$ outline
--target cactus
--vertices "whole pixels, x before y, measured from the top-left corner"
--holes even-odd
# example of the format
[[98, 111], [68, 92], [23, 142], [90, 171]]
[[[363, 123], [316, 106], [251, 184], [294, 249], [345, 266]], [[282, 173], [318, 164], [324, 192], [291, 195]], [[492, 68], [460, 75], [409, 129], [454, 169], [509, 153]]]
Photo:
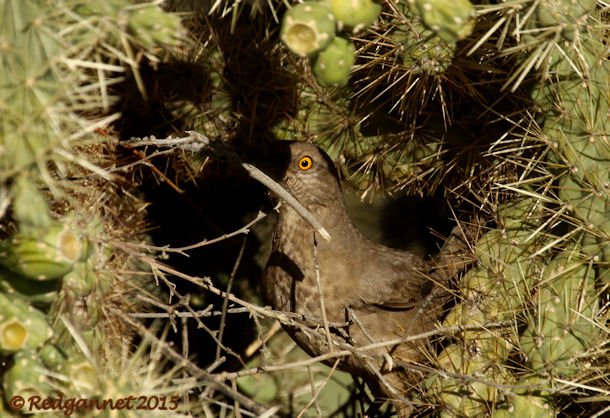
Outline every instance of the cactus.
[[34, 349], [40, 347], [53, 335], [53, 331], [47, 322], [45, 315], [40, 311], [27, 304], [27, 303], [17, 299], [11, 301], [8, 297], [0, 292], [0, 351], [7, 353], [13, 352], [21, 350]]
[[346, 85], [349, 79], [355, 58], [355, 47], [350, 41], [340, 37], [335, 37], [329, 45], [316, 56], [313, 66], [313, 72], [318, 82], [323, 86], [330, 86], [341, 87]]
[[[0, 132], [0, 352], [4, 366], [0, 371], [0, 394], [7, 403], [14, 394], [26, 398], [30, 395], [49, 396], [67, 381], [66, 393], [99, 394], [94, 379], [107, 377], [105, 351], [118, 350], [120, 339], [127, 338], [126, 326], [116, 319], [125, 313], [119, 309], [134, 303], [125, 296], [113, 298], [110, 291], [120, 294], [127, 290], [120, 280], [135, 274], [131, 284], [136, 286], [138, 272], [144, 269], [132, 255], [116, 251], [107, 243], [114, 239], [144, 239], [137, 208], [144, 203], [137, 198], [127, 197], [134, 183], [114, 175], [104, 168], [114, 156], [116, 142], [103, 134], [120, 115], [113, 110], [119, 98], [116, 87], [133, 76], [142, 95], [147, 96], [139, 68], [143, 61], [158, 62], [156, 52], [164, 53], [181, 43], [183, 32], [179, 15], [163, 11], [158, 2], [145, 3], [120, 0], [99, 3], [64, 0], [52, 3], [38, 0], [27, 0], [22, 2], [0, 1], [0, 50], [0, 106], [3, 116]], [[84, 330], [96, 336], [87, 360], [74, 348], [89, 344]], [[18, 412], [7, 410], [1, 401], [2, 417]]]
[[353, 32], [357, 32], [368, 27], [376, 21], [381, 11], [381, 6], [371, 0], [328, 0], [332, 12], [339, 24], [351, 28]]
[[12, 366], [8, 368], [3, 377], [4, 398], [8, 400], [17, 395], [22, 397], [26, 400], [33, 396], [37, 396], [44, 400], [52, 391], [52, 386], [44, 366], [35, 352], [30, 350], [24, 350], [14, 356]]
[[0, 244], [1, 263], [9, 269], [30, 279], [42, 281], [60, 278], [69, 272], [80, 258], [83, 253], [84, 244], [81, 238], [74, 232], [59, 223], [50, 227], [44, 235], [39, 237], [26, 236], [22, 234], [18, 234]]
[[[489, 230], [468, 244], [477, 261], [455, 281], [456, 303], [441, 321], [439, 346], [421, 367], [422, 381], [415, 392], [404, 395], [416, 405], [416, 413], [446, 416], [542, 416], [602, 414], [608, 383], [607, 337], [610, 247], [610, 189], [608, 10], [598, 1], [477, 2], [438, 0], [338, 0], [271, 2], [266, 0], [197, 2], [170, 0], [161, 3], [118, 0], [102, 2], [24, 0], [0, 2], [0, 111], [0, 358], [0, 393], [6, 402], [12, 395], [62, 393], [103, 399], [150, 393], [190, 394], [194, 387], [207, 388], [198, 401], [207, 415], [229, 415], [233, 400], [250, 415], [269, 415], [277, 404], [288, 414], [307, 408], [321, 415], [340, 408], [349, 416], [362, 410], [335, 402], [355, 399], [366, 408], [368, 397], [355, 390], [345, 374], [339, 378], [319, 364], [308, 374], [287, 367], [257, 379], [266, 366], [295, 361], [285, 339], [264, 336], [263, 310], [232, 297], [228, 311], [243, 303], [258, 328], [238, 335], [260, 333], [261, 357], [240, 351], [205, 318], [222, 310], [208, 294], [208, 282], [194, 276], [212, 276], [211, 282], [222, 288], [230, 272], [212, 273], [191, 256], [188, 275], [179, 268], [172, 248], [185, 243], [155, 242], [145, 233], [170, 219], [146, 218], [158, 206], [157, 190], [168, 185], [190, 204], [196, 187], [206, 190], [221, 171], [209, 154], [177, 148], [134, 147], [130, 135], [180, 135], [191, 127], [212, 139], [257, 148], [262, 138], [313, 140], [329, 152], [344, 179], [367, 197], [380, 192], [444, 196], [462, 218], [481, 217]], [[249, 240], [237, 275], [253, 275], [248, 251], [259, 243]], [[228, 358], [227, 369], [246, 363], [247, 372], [213, 371]], [[166, 327], [150, 326], [138, 316], [159, 316]], [[248, 280], [241, 280], [238, 290], [256, 302]], [[174, 330], [182, 345], [164, 341]], [[209, 332], [211, 343], [201, 342], [198, 332]], [[190, 205], [205, 213], [213, 203]], [[171, 214], [171, 221], [184, 218], [179, 207]], [[0, 401], [0, 416], [14, 414]], [[243, 392], [220, 385], [226, 378]], [[204, 415], [192, 402], [190, 416]], [[184, 292], [182, 279], [197, 290]], [[210, 361], [209, 352], [221, 353]]]
[[408, 0], [409, 7], [413, 14], [421, 17], [425, 26], [436, 33], [446, 42], [455, 42], [465, 38], [472, 32], [474, 25], [473, 19], [474, 11], [473, 5], [467, 0], [454, 1], [448, 0]]
[[456, 48], [456, 42], [445, 41], [433, 32], [418, 24], [414, 24], [410, 27], [400, 28], [392, 35], [393, 40], [402, 45], [403, 51], [403, 63], [410, 71], [433, 75], [439, 75], [447, 71], [452, 62]]
[[301, 56], [306, 56], [311, 55], [327, 47], [333, 39], [335, 35], [335, 18], [327, 4], [313, 1], [307, 1], [291, 8], [285, 15], [283, 19], [281, 37], [283, 41], [291, 51]]
[[548, 264], [543, 273], [542, 282], [536, 298], [534, 311], [529, 319], [528, 327], [520, 338], [521, 348], [535, 372], [552, 374], [562, 376], [571, 376], [577, 374], [581, 368], [578, 362], [580, 357], [586, 360], [586, 352], [597, 344], [600, 336], [600, 326], [596, 324], [598, 305], [595, 288], [595, 273], [586, 259], [582, 258], [578, 247], [565, 249]]
[[29, 279], [0, 266], [0, 292], [38, 307], [47, 307], [55, 301], [57, 297], [57, 293], [60, 287], [59, 281], [55, 280], [42, 281], [42, 282]]

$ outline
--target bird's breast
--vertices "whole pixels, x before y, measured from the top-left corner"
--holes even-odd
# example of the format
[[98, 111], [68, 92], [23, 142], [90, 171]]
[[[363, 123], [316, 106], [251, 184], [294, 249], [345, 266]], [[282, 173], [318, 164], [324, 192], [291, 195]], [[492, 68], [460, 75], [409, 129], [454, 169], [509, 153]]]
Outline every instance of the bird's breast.
[[351, 272], [346, 259], [335, 252], [333, 247], [340, 244], [338, 237], [331, 238], [330, 242], [325, 241], [297, 214], [290, 210], [281, 212], [275, 230], [272, 251], [263, 276], [263, 291], [268, 303], [277, 309], [298, 313], [312, 319], [320, 319], [322, 302], [324, 304], [328, 320], [332, 322], [343, 322], [345, 308], [349, 303], [349, 295], [355, 293], [351, 281]]

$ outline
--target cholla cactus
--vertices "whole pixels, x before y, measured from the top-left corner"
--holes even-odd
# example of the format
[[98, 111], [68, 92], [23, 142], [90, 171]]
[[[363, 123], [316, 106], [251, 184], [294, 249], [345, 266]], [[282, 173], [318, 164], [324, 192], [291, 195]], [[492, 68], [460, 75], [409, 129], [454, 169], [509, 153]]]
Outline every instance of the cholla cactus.
[[[35, 0], [21, 2], [0, 1], [0, 50], [0, 71], [2, 122], [0, 129], [0, 355], [4, 366], [0, 372], [2, 403], [16, 394], [25, 398], [30, 395], [52, 396], [58, 385], [57, 373], [64, 373], [82, 396], [99, 395], [89, 390], [98, 384], [90, 380], [104, 375], [106, 359], [102, 349], [114, 350], [125, 336], [126, 326], [115, 320], [125, 312], [113, 313], [111, 307], [127, 306], [127, 299], [111, 300], [108, 296], [113, 288], [122, 293], [117, 284], [122, 274], [119, 269], [142, 270], [129, 255], [113, 255], [109, 241], [125, 234], [142, 237], [141, 217], [130, 215], [124, 230], [117, 229], [115, 214], [127, 221], [120, 211], [134, 212], [143, 202], [116, 196], [121, 188], [116, 177], [101, 166], [106, 164], [103, 155], [113, 148], [111, 141], [93, 131], [105, 128], [120, 115], [109, 113], [117, 98], [110, 90], [125, 78], [125, 73], [130, 72], [139, 80], [137, 53], [154, 61], [157, 47], [177, 45], [181, 29], [179, 16], [163, 11], [158, 3], [135, 3], [121, 0], [99, 3], [67, 0], [52, 3]], [[89, 343], [94, 348], [86, 362], [74, 347]], [[2, 416], [14, 412], [2, 406]], [[115, 207], [111, 199], [125, 202]]]
[[328, 0], [332, 13], [341, 26], [345, 26], [349, 28], [354, 32], [357, 32], [368, 27], [376, 21], [381, 11], [381, 6], [373, 1], [371, 0]]
[[[0, 1], [0, 111], [0, 360], [1, 394], [5, 400], [18, 393], [48, 394], [57, 389], [80, 396], [111, 397], [165, 392], [184, 394], [195, 386], [206, 388], [199, 400], [191, 392], [192, 414], [228, 412], [227, 397], [260, 416], [277, 404], [291, 410], [294, 393], [301, 409], [312, 408], [324, 397], [324, 412], [333, 410], [321, 392], [334, 371], [313, 383], [298, 378], [286, 384], [253, 376], [279, 358], [299, 364], [280, 339], [278, 353], [268, 357], [260, 317], [286, 318], [223, 292], [211, 281], [188, 275], [154, 257], [191, 251], [153, 244], [143, 231], [151, 229], [139, 182], [160, 181], [182, 196], [194, 183], [205, 186], [218, 168], [209, 158], [183, 149], [156, 151], [154, 139], [140, 147], [129, 141], [128, 124], [150, 126], [168, 134], [194, 128], [212, 139], [257, 147], [261, 138], [289, 139], [306, 138], [324, 147], [337, 163], [342, 176], [366, 196], [382, 190], [423, 195], [443, 194], [465, 219], [475, 214], [488, 220], [489, 231], [470, 244], [477, 262], [455, 283], [456, 303], [439, 326], [444, 338], [436, 354], [431, 352], [418, 393], [408, 394], [417, 404], [447, 416], [555, 416], [562, 413], [578, 414], [582, 404], [597, 414], [604, 409], [599, 393], [608, 392], [607, 302], [610, 254], [610, 185], [608, 11], [603, 1], [568, 2], [557, 0], [491, 3], [439, 0], [212, 1], [139, 2], [124, 0], [100, 2], [26, 0], [21, 2]], [[261, 360], [233, 351], [222, 330], [210, 329], [202, 316], [226, 316], [231, 309], [248, 311], [260, 328]], [[214, 346], [205, 345], [198, 354], [219, 353], [203, 368], [188, 361], [195, 349], [183, 336], [180, 354], [165, 341], [166, 328], [146, 328], [137, 318], [158, 317], [185, 334], [207, 330]], [[219, 376], [207, 371], [223, 365], [223, 351], [253, 368]], [[210, 291], [224, 298], [225, 305], [207, 309]], [[172, 274], [198, 289], [186, 294]], [[220, 273], [230, 294], [234, 273]], [[249, 397], [224, 384], [225, 378], [240, 386]], [[134, 349], [135, 334], [151, 342]], [[292, 367], [279, 365], [282, 379], [287, 379]], [[126, 100], [129, 95], [141, 97], [141, 107]], [[162, 303], [158, 300], [159, 287], [169, 289]], [[160, 311], [148, 313], [144, 300]], [[169, 72], [177, 61], [182, 72]], [[12, 414], [3, 403], [0, 415]], [[189, 11], [178, 16], [166, 10]], [[160, 360], [166, 356], [181, 367]], [[254, 293], [245, 283], [243, 293]]]
[[308, 56], [320, 51], [330, 44], [335, 35], [335, 18], [327, 4], [314, 1], [310, 1], [295, 6], [286, 13], [283, 20], [281, 37], [284, 42], [292, 51], [301, 56]]
[[322, 51], [316, 56], [313, 68], [313, 72], [321, 86], [344, 86], [347, 84], [355, 58], [355, 47], [349, 40], [339, 37], [335, 37], [331, 43]]

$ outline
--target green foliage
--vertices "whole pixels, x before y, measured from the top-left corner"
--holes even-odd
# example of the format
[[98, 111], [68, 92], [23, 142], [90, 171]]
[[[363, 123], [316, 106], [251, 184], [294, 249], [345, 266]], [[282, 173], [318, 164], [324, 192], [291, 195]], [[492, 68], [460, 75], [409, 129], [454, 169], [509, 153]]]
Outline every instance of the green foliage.
[[[109, 140], [92, 133], [119, 118], [111, 109], [118, 99], [110, 90], [129, 75], [141, 80], [138, 66], [144, 56], [154, 62], [158, 49], [178, 46], [182, 32], [180, 16], [163, 11], [159, 4], [117, 0], [106, 2], [83, 2], [79, 0], [45, 1], [39, 0], [7, 1], [0, 1], [0, 108], [2, 115], [0, 131], [0, 356], [3, 366], [0, 371], [0, 394], [7, 403], [12, 395], [50, 397], [61, 384], [58, 375], [66, 375], [66, 390], [84, 396], [99, 396], [97, 376], [106, 376], [104, 350], [114, 351], [121, 328], [110, 308], [128, 304], [126, 299], [113, 301], [107, 296], [121, 274], [119, 268], [137, 271], [134, 261], [123, 255], [113, 254], [107, 243], [112, 234], [127, 232], [131, 237], [141, 236], [136, 216], [126, 223], [122, 232], [110, 212], [121, 216], [111, 201], [117, 198], [117, 185], [109, 182], [102, 185], [93, 175], [107, 181], [114, 177], [98, 165], [109, 150]], [[84, 345], [92, 348], [87, 358], [81, 353]], [[3, 405], [0, 409], [2, 417], [12, 415]], [[85, 330], [97, 338], [86, 336]]]
[[[328, 151], [345, 179], [365, 195], [381, 191], [425, 195], [442, 194], [465, 220], [475, 215], [485, 219], [489, 231], [468, 243], [477, 262], [459, 278], [455, 305], [441, 323], [447, 331], [439, 354], [430, 356], [424, 381], [410, 397], [445, 416], [550, 416], [600, 410], [608, 391], [607, 297], [610, 283], [610, 163], [608, 9], [604, 2], [551, 0], [515, 2], [329, 0], [288, 2], [214, 0], [189, 9], [189, 2], [84, 1], [0, 0], [0, 353], [1, 396], [47, 393], [53, 387], [84, 396], [115, 397], [158, 391], [186, 392], [186, 380], [213, 392], [210, 372], [164, 363], [170, 344], [149, 342], [150, 332], [165, 339], [165, 330], [136, 328], [131, 313], [148, 301], [175, 330], [208, 329], [200, 319], [192, 301], [180, 293], [152, 253], [165, 257], [164, 249], [151, 247], [144, 231], [156, 228], [144, 218], [148, 207], [137, 187], [151, 177], [182, 192], [184, 184], [205, 184], [211, 169], [209, 156], [172, 150], [182, 170], [118, 144], [132, 133], [124, 126], [139, 124], [176, 135], [193, 127], [209, 137], [257, 147], [260, 138], [309, 139]], [[234, 382], [246, 396], [255, 402], [329, 411], [349, 397], [345, 376], [326, 380], [328, 369], [313, 369], [316, 384], [328, 385], [313, 404], [310, 376], [288, 368], [274, 374], [249, 375]], [[263, 353], [261, 359], [239, 358], [250, 369], [276, 362], [302, 359]], [[171, 288], [169, 300], [157, 301], [157, 284]], [[225, 405], [230, 390], [205, 401]], [[177, 62], [186, 66], [177, 73], [163, 73]], [[217, 346], [218, 330], [208, 330]], [[136, 332], [145, 343], [134, 347]], [[203, 282], [190, 276], [189, 286]], [[190, 11], [180, 15], [166, 10]]]

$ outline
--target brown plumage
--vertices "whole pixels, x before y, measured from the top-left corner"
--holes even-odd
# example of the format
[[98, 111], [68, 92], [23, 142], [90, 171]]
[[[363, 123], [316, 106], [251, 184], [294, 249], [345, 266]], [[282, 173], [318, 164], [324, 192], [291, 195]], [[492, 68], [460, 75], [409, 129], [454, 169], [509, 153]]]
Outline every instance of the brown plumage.
[[[434, 285], [425, 275], [431, 268], [428, 261], [410, 252], [394, 250], [371, 241], [361, 234], [350, 221], [345, 207], [338, 177], [331, 160], [316, 146], [301, 142], [283, 142], [277, 147], [289, 147], [286, 153], [287, 165], [276, 177], [298, 200], [320, 220], [331, 236], [331, 241], [325, 241], [287, 204], [281, 206], [272, 244], [272, 253], [263, 274], [262, 291], [266, 302], [278, 310], [296, 313], [312, 328], [325, 329], [321, 307], [324, 303], [327, 323], [331, 324], [334, 350], [341, 350], [346, 343], [356, 348], [373, 343], [402, 338], [434, 329], [437, 320], [442, 308], [442, 301], [431, 301]], [[423, 361], [426, 347], [425, 340], [363, 352], [370, 356], [353, 355], [342, 359], [338, 368], [364, 378], [378, 396], [393, 400], [404, 413], [405, 405], [400, 403], [400, 398], [418, 378], [413, 372], [406, 372], [401, 365]], [[299, 345], [313, 357], [330, 352], [324, 332], [305, 332], [302, 327], [290, 326], [285, 329]], [[392, 362], [383, 354], [392, 354]], [[347, 322], [347, 326], [332, 327]]]

